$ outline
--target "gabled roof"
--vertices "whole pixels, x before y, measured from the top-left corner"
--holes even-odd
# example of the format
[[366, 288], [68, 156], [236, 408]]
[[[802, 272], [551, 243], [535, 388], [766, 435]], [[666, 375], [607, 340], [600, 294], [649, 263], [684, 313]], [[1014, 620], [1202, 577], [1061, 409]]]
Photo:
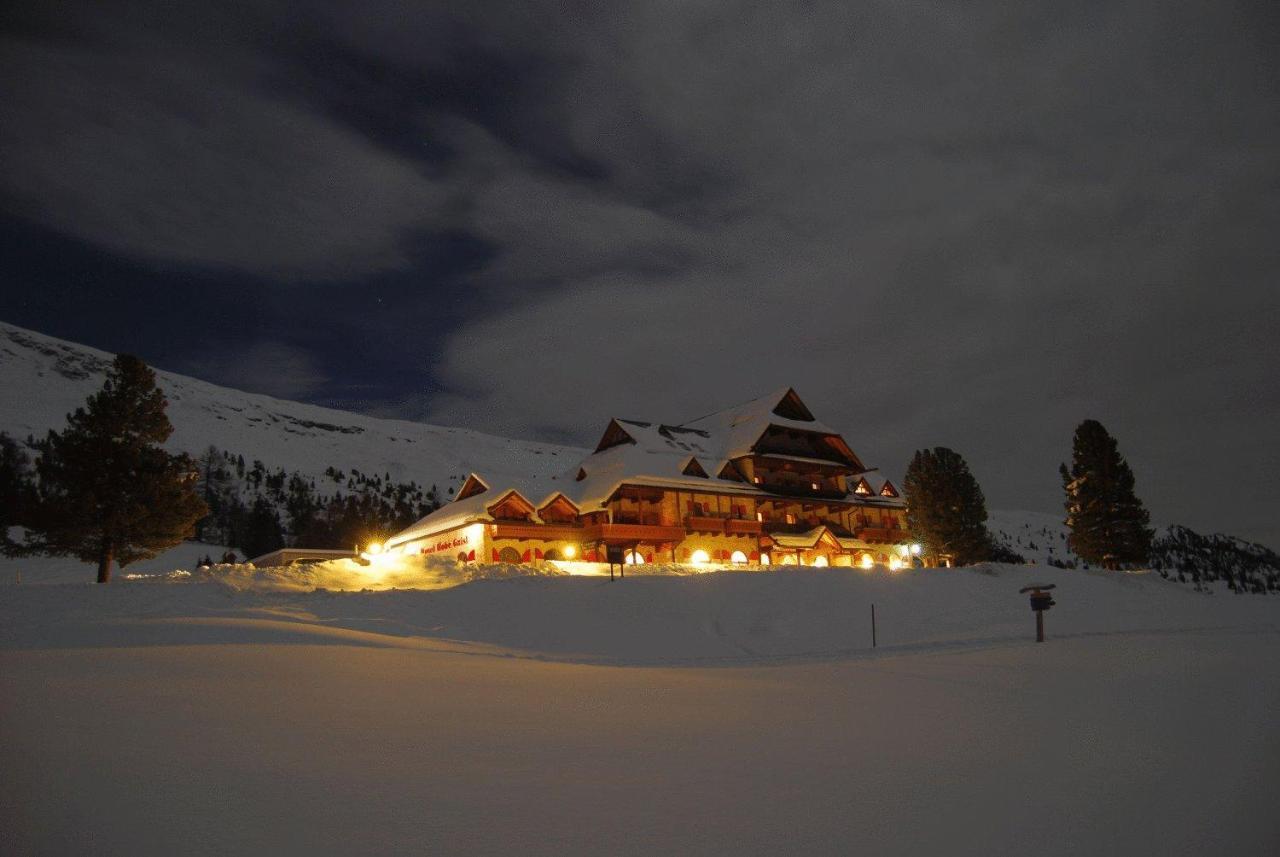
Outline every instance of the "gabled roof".
[[664, 438], [655, 442], [654, 437], [638, 433], [636, 444], [622, 444], [591, 455], [582, 462], [581, 470], [585, 472], [584, 478], [578, 481], [565, 480], [564, 492], [585, 513], [601, 507], [622, 484], [647, 485], [702, 492], [714, 491], [731, 493], [758, 494], [759, 490], [753, 485], [707, 476], [688, 475], [684, 471], [691, 458], [682, 448], [667, 445]]
[[839, 435], [836, 431], [815, 419], [792, 388], [787, 387], [764, 396], [682, 424], [679, 428], [702, 430], [719, 442], [721, 456], [731, 459], [749, 455], [753, 447], [771, 425], [828, 435]]
[[[858, 495], [853, 493], [852, 483], [850, 496], [860, 504], [885, 507], [902, 507], [906, 505], [905, 501], [897, 487], [886, 477], [876, 471], [870, 471], [860, 475], [859, 480], [865, 480], [871, 493], [866, 495]], [[895, 493], [888, 495], [882, 493], [887, 485]]]
[[513, 501], [531, 515], [536, 512], [534, 505], [519, 491], [513, 488], [506, 491], [493, 502], [489, 503], [485, 508], [486, 512], [493, 516], [495, 508]]
[[459, 500], [478, 494], [485, 492], [489, 489], [489, 485], [475, 473], [471, 472], [467, 477], [457, 494], [454, 501]]
[[540, 515], [544, 510], [556, 502], [561, 501], [574, 509], [575, 513], [581, 511], [575, 502], [561, 491], [556, 491], [547, 497], [545, 501], [538, 505], [537, 511]]
[[702, 466], [695, 456], [690, 456], [682, 468], [681, 471], [683, 475], [700, 477], [701, 478], [708, 478], [707, 472]]

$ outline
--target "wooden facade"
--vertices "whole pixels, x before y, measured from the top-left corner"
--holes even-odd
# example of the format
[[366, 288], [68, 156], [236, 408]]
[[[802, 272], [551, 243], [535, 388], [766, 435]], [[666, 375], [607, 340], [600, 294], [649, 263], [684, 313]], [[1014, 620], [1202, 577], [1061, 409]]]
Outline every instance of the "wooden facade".
[[839, 434], [819, 423], [792, 389], [675, 427], [620, 419], [610, 420], [594, 452], [567, 473], [560, 488], [545, 496], [526, 487], [491, 485], [475, 473], [468, 477], [457, 500], [387, 542], [403, 553], [416, 553], [415, 545], [435, 545], [441, 532], [480, 523], [482, 542], [460, 553], [482, 561], [603, 561], [622, 552], [630, 562], [706, 563], [755, 567], [784, 564], [898, 567], [907, 551], [906, 508], [895, 485], [868, 469]]

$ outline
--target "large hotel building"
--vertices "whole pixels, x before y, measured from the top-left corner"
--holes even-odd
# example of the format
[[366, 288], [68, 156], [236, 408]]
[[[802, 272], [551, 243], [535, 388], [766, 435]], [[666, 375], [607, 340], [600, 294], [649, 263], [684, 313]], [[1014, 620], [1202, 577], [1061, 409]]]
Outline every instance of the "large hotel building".
[[444, 555], [472, 562], [528, 562], [532, 561], [719, 564], [753, 567], [780, 565], [898, 567], [908, 556], [905, 505], [896, 486], [864, 465], [839, 433], [819, 422], [792, 389], [786, 390], [676, 426], [622, 419], [610, 421], [594, 451], [568, 472], [535, 491], [521, 484], [491, 484], [482, 473], [470, 473], [452, 501], [386, 541], [386, 551], [396, 554]]

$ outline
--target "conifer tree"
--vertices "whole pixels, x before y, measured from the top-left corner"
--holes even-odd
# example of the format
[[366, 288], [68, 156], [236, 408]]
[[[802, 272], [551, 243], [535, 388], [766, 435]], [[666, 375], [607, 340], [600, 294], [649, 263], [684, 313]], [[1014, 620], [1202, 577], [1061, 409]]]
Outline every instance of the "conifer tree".
[[33, 502], [34, 488], [32, 484], [30, 460], [21, 445], [4, 433], [0, 432], [0, 554], [13, 555], [23, 552], [21, 544], [11, 539], [8, 532], [10, 527], [26, 525]]
[[68, 416], [67, 427], [60, 433], [52, 430], [41, 444], [36, 466], [39, 481], [31, 525], [31, 547], [48, 553], [73, 556], [98, 565], [97, 582], [109, 582], [113, 562], [123, 568], [136, 560], [148, 558], [184, 540], [207, 509], [195, 490], [196, 467], [187, 455], [170, 455], [161, 446], [173, 430], [165, 412], [167, 402], [155, 383], [154, 372], [135, 356], [118, 355], [110, 368], [102, 390], [88, 397], [86, 405]]
[[945, 447], [916, 451], [906, 474], [904, 488], [908, 509], [907, 516], [908, 526], [915, 540], [921, 543], [928, 555], [951, 555], [957, 564], [966, 565], [990, 559], [993, 542], [985, 526], [987, 515], [983, 493], [964, 460], [959, 454]]
[[1076, 429], [1073, 441], [1072, 467], [1061, 465], [1060, 470], [1065, 492], [1066, 524], [1070, 532], [1068, 543], [1070, 549], [1087, 562], [1112, 570], [1147, 563], [1154, 533], [1149, 526], [1149, 515], [1134, 491], [1135, 481], [1131, 469], [1119, 452], [1117, 442], [1100, 423], [1094, 420], [1085, 420]]
[[277, 550], [284, 546], [283, 534], [278, 513], [266, 497], [258, 494], [246, 516], [242, 535], [237, 543], [246, 556], [252, 558]]

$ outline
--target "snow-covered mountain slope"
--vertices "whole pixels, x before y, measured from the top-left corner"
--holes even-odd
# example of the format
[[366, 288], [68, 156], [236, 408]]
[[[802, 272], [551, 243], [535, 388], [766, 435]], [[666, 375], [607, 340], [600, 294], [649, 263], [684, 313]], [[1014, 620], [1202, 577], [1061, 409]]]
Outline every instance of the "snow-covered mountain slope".
[[1048, 513], [1023, 510], [989, 510], [987, 525], [988, 529], [996, 539], [1028, 562], [1043, 565], [1066, 562], [1080, 562], [1067, 546], [1067, 534], [1063, 513]]
[[[585, 451], [574, 448], [498, 437], [472, 430], [377, 418], [233, 390], [166, 371], [157, 371], [158, 382], [169, 399], [169, 415], [175, 430], [168, 446], [197, 455], [211, 445], [276, 468], [319, 476], [327, 466], [376, 474], [390, 473], [394, 480], [440, 485], [441, 491], [472, 469], [498, 481], [517, 476], [548, 481], [568, 470]], [[0, 322], [0, 430], [18, 439], [63, 427], [67, 415], [100, 387], [112, 355]]]

